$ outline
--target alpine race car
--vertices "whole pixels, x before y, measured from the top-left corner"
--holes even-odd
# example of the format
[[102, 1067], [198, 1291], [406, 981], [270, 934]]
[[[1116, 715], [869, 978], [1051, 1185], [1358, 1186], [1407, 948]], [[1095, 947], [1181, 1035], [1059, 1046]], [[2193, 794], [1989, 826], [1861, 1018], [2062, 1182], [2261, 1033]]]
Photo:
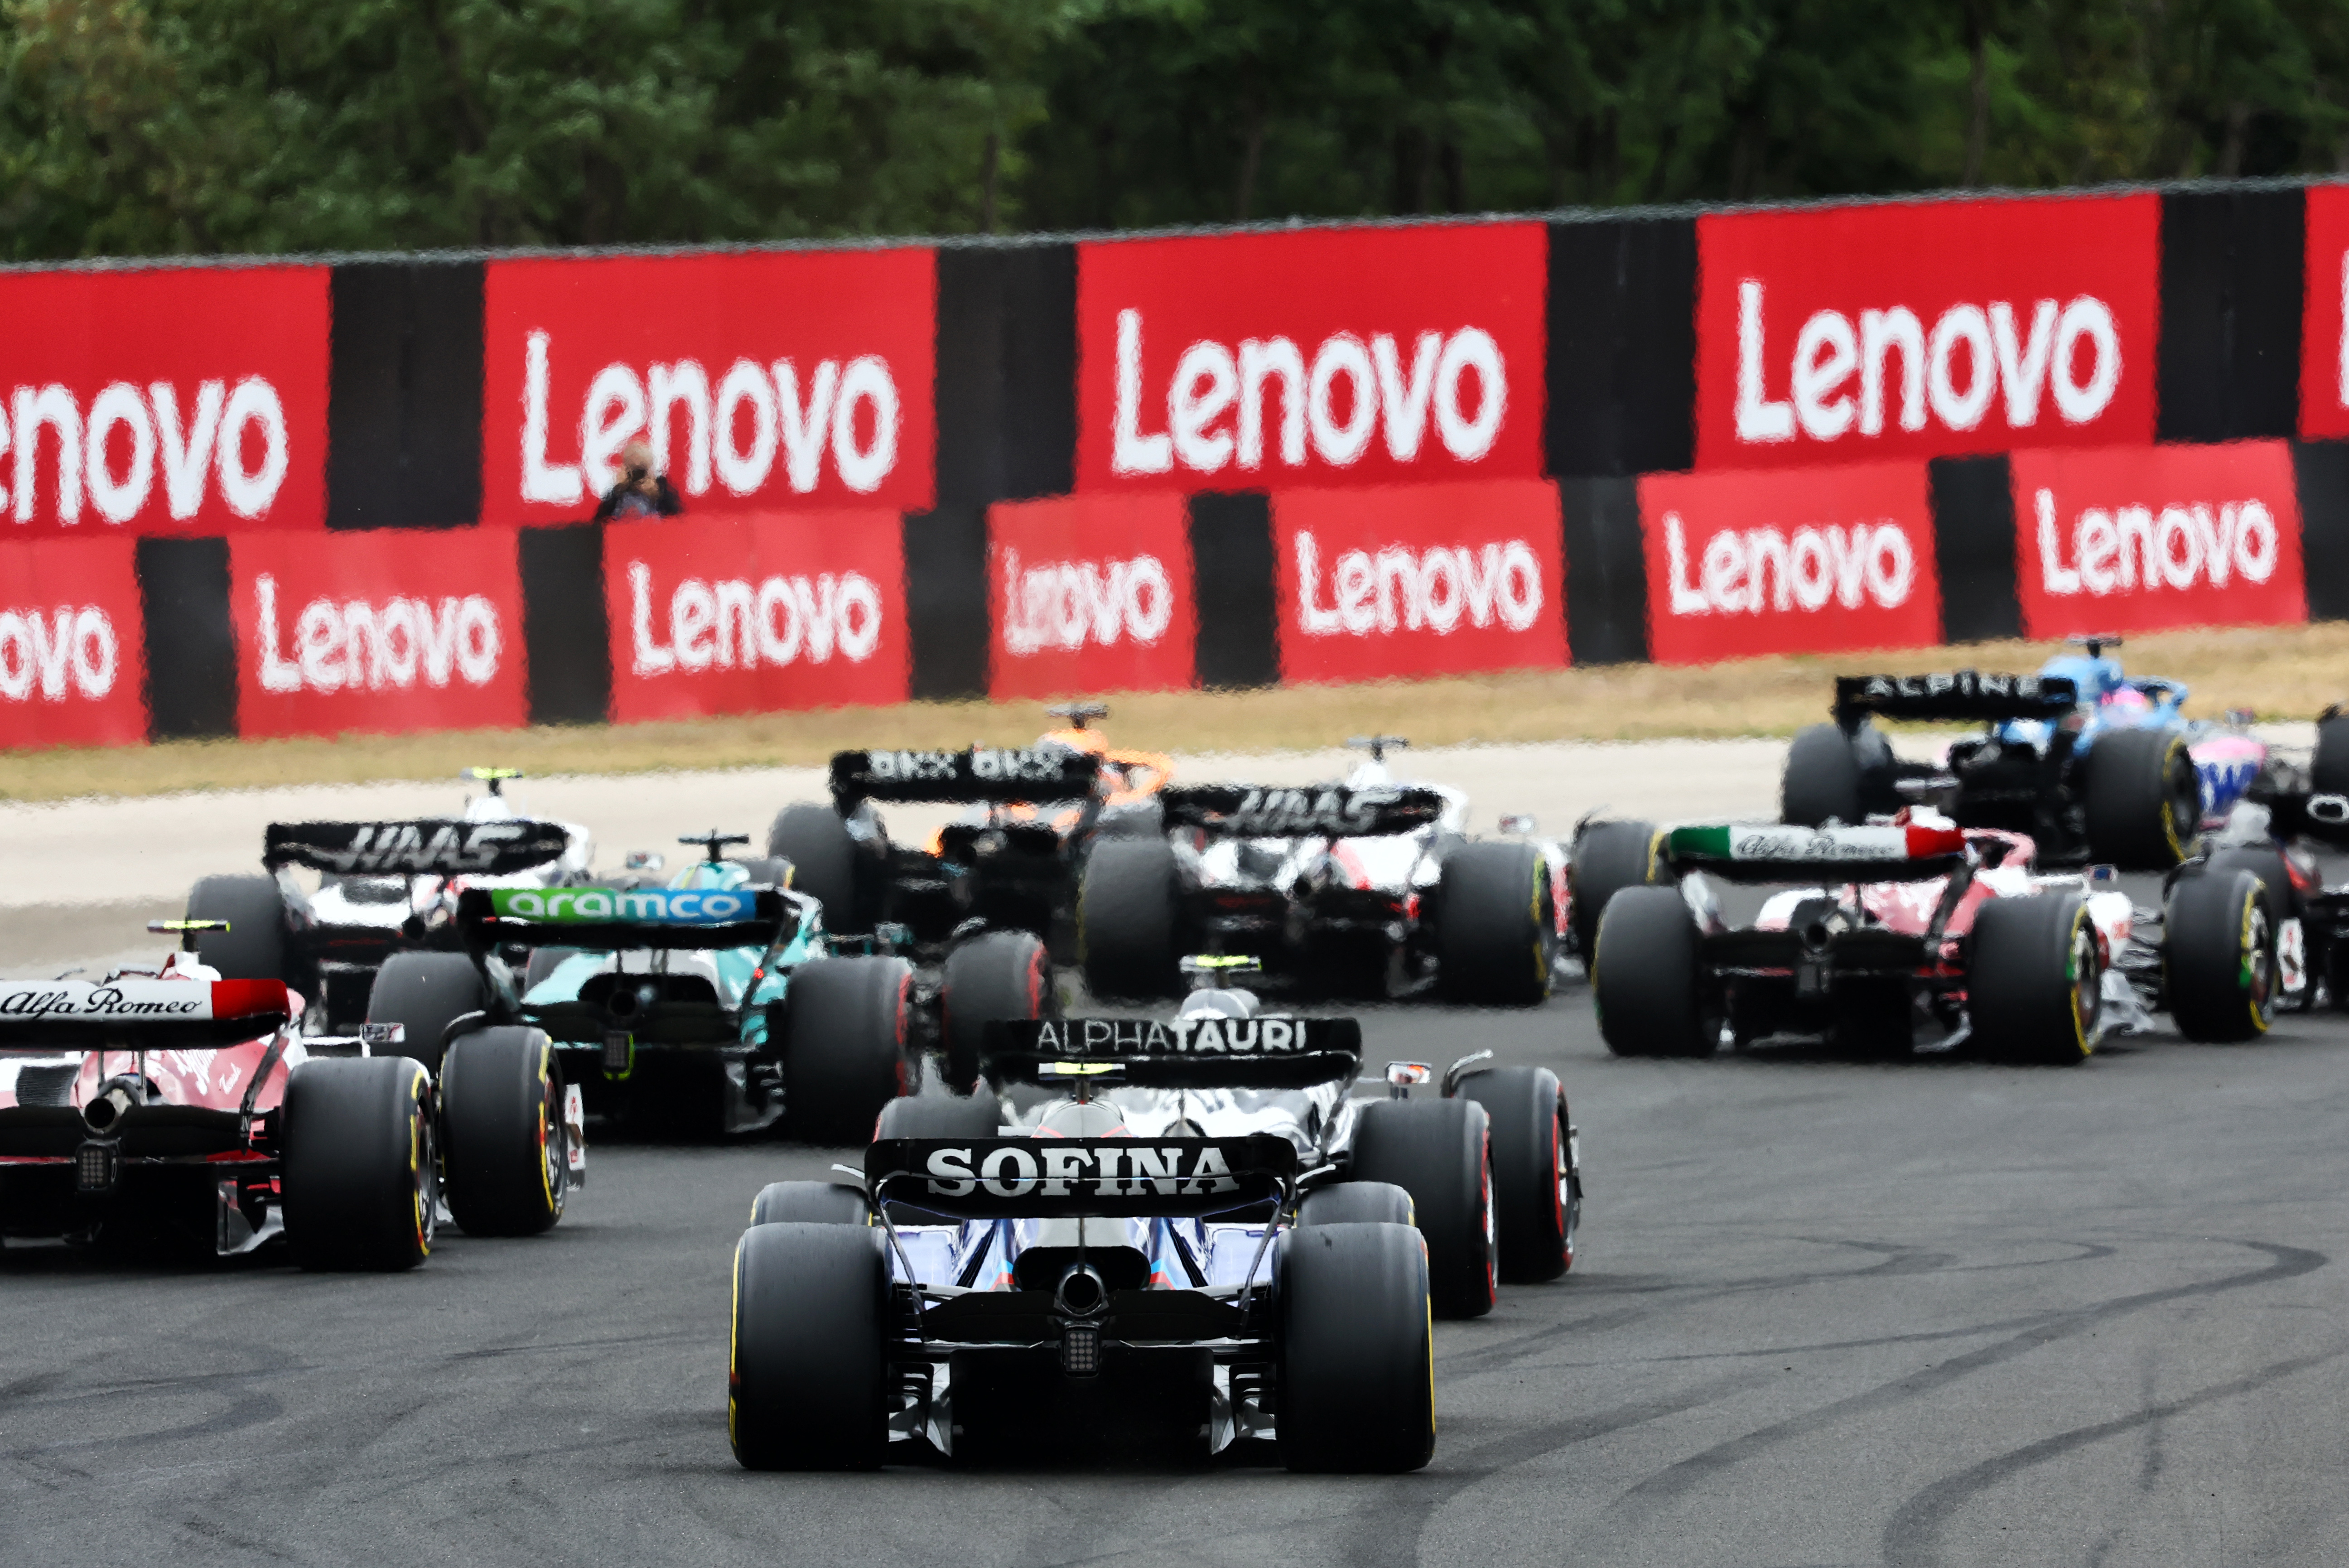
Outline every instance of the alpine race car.
[[[1921, 1044], [2010, 1062], [2078, 1063], [2108, 1031], [2142, 1032], [2164, 1007], [2189, 1040], [2243, 1040], [2265, 1031], [2276, 1001], [2277, 939], [2258, 876], [2240, 868], [2191, 865], [2168, 879], [2161, 910], [2137, 909], [2106, 866], [2081, 874], [2041, 875], [2029, 837], [2001, 830], [1961, 827], [1922, 807], [1879, 825], [1817, 827], [1735, 823], [1679, 825], [1659, 835], [1660, 863], [1677, 886], [1631, 886], [1615, 892], [1600, 918], [1592, 984], [1603, 1038], [1617, 1055], [1699, 1055], [1776, 1034], [1822, 1036], [1843, 1049], [1905, 1054]], [[1778, 885], [1749, 928], [1727, 924], [1707, 879]]]
[[1564, 926], [1562, 851], [1554, 844], [1523, 838], [1479, 841], [1465, 836], [1466, 798], [1453, 789], [1398, 783], [1385, 763], [1385, 751], [1408, 743], [1396, 736], [1349, 740], [1371, 754], [1342, 782], [1294, 789], [1226, 784], [1166, 787], [1159, 795], [1164, 834], [1099, 842], [1083, 870], [1078, 909], [1079, 950], [1086, 984], [1097, 995], [1151, 999], [1180, 992], [1179, 957], [1197, 950], [1250, 952], [1271, 971], [1325, 992], [1378, 1000], [1436, 985], [1456, 1001], [1495, 1005], [1533, 1005], [1547, 996]]
[[[190, 921], [211, 922], [198, 938], [197, 956], [229, 978], [281, 980], [316, 1003], [312, 1027], [347, 1030], [364, 1018], [377, 971], [397, 952], [455, 950], [453, 918], [457, 894], [469, 886], [554, 887], [584, 882], [593, 856], [593, 837], [580, 825], [521, 817], [502, 791], [515, 771], [476, 767], [463, 776], [488, 784], [488, 793], [469, 798], [462, 818], [407, 821], [272, 824], [265, 832], [263, 875], [208, 876], [195, 883], [185, 908]], [[294, 874], [297, 868], [319, 873], [319, 887], [308, 892]]]
[[[2084, 638], [2078, 653], [2050, 658], [2037, 676], [1958, 671], [1941, 674], [1837, 677], [1832, 722], [1802, 729], [1790, 747], [1783, 775], [1781, 820], [1804, 826], [1857, 823], [1913, 805], [1930, 805], [1962, 826], [2029, 834], [2051, 863], [2109, 862], [2127, 869], [2165, 870], [2188, 857], [2200, 826], [2219, 823], [2267, 764], [2266, 748], [2236, 716], [2223, 725], [2183, 716], [2188, 687], [2167, 680], [2127, 678], [2106, 649], [2120, 646], [2117, 638]], [[1981, 722], [1982, 735], [1951, 742], [1938, 763], [1899, 760], [1875, 720]]]
[[[989, 1076], [1071, 1089], [1001, 1127], [991, 1100], [921, 1096], [885, 1109], [858, 1187], [782, 1181], [762, 1190], [737, 1250], [728, 1423], [738, 1459], [753, 1469], [856, 1465], [916, 1455], [1034, 1451], [1035, 1433], [1097, 1448], [1143, 1431], [1237, 1458], [1270, 1450], [1293, 1469], [1391, 1471], [1419, 1469], [1433, 1454], [1431, 1312], [1490, 1307], [1495, 1257], [1527, 1243], [1493, 1208], [1499, 1123], [1522, 1119], [1551, 1155], [1537, 1175], [1547, 1235], [1530, 1245], [1547, 1278], [1563, 1271], [1571, 1250], [1572, 1143], [1554, 1075], [1482, 1074], [1494, 1113], [1465, 1093], [1357, 1105], [1346, 1096], [1361, 1065], [1360, 1029], [1351, 1021], [1245, 1015], [1231, 993], [1207, 992], [1172, 1022], [1097, 1019], [1002, 1024], [990, 1032]], [[1402, 1095], [1430, 1069], [1400, 1063], [1389, 1076]]]
[[0, 1067], [15, 1067], [0, 1097], [0, 1236], [193, 1245], [224, 1256], [254, 1251], [283, 1238], [305, 1268], [403, 1269], [421, 1262], [431, 1248], [441, 1206], [471, 1234], [531, 1234], [555, 1225], [585, 1168], [576, 1098], [564, 1096], [543, 1036], [529, 1030], [475, 1030], [452, 1044], [438, 1087], [419, 1064], [397, 1054], [397, 1033], [372, 1029], [353, 1039], [301, 1034], [302, 999], [276, 980], [229, 980], [181, 951], [153, 971], [120, 971], [98, 981], [0, 982]]

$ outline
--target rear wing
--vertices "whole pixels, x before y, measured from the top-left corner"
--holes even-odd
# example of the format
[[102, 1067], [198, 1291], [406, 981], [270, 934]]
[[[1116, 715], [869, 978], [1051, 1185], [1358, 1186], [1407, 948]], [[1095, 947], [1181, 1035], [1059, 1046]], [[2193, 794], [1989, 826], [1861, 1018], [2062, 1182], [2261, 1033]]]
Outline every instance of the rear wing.
[[594, 886], [554, 888], [469, 888], [458, 898], [457, 923], [469, 946], [484, 947], [509, 943], [612, 950], [652, 949], [713, 950], [765, 946], [788, 939], [797, 921], [797, 905], [775, 888], [750, 887], [723, 889], [647, 888]]
[[1762, 823], [1681, 826], [1666, 832], [1662, 856], [1676, 876], [1700, 870], [1733, 882], [1796, 882], [1838, 884], [1921, 880], [1950, 875], [1966, 862], [1967, 844], [1963, 831], [1953, 826], [1831, 826], [1818, 829]]
[[1337, 838], [1394, 836], [1416, 831], [1439, 821], [1448, 801], [1442, 793], [1432, 788], [1392, 785], [1353, 786], [1336, 784], [1292, 788], [1269, 788], [1241, 784], [1170, 786], [1159, 794], [1166, 826], [1236, 836], [1273, 838], [1313, 836]]
[[202, 981], [129, 978], [106, 981], [0, 981], [0, 1052], [106, 1049], [149, 1050], [217, 1048], [254, 1040], [285, 1029], [295, 1012], [288, 988], [276, 981]]
[[1149, 1087], [1295, 1089], [1353, 1077], [1361, 1070], [1361, 1029], [1353, 1019], [1277, 1015], [1243, 1019], [1213, 1016], [1164, 1020], [1089, 1018], [989, 1023], [981, 1053], [992, 1075], [1016, 1083], [1074, 1079]]
[[271, 824], [265, 833], [264, 864], [272, 869], [288, 866], [345, 875], [509, 876], [560, 859], [570, 846], [570, 831], [560, 823], [523, 820], [473, 822], [448, 819], [422, 819], [411, 821]]
[[904, 1201], [925, 1210], [957, 1218], [1155, 1217], [1199, 1216], [1287, 1197], [1299, 1169], [1296, 1147], [1285, 1137], [1258, 1134], [1231, 1138], [1039, 1138], [1021, 1136], [960, 1139], [887, 1139], [872, 1144], [865, 1153], [867, 1190], [877, 1199]]
[[2058, 719], [2077, 706], [2076, 688], [2069, 677], [1992, 673], [1963, 670], [1932, 674], [1840, 676], [1836, 679], [1834, 713], [1837, 722], [1848, 728], [1868, 713], [1896, 720], [1946, 720], [1995, 722]]
[[1095, 756], [1056, 744], [1018, 749], [977, 746], [958, 751], [848, 751], [833, 754], [829, 780], [835, 800], [846, 808], [857, 801], [1003, 804], [1073, 800], [1096, 794], [1101, 762]]
[[2263, 787], [2256, 785], [2245, 794], [2247, 800], [2268, 808], [2271, 830], [2278, 838], [2310, 837], [2339, 848], [2349, 848], [2349, 795], [2314, 792], [2303, 787]]

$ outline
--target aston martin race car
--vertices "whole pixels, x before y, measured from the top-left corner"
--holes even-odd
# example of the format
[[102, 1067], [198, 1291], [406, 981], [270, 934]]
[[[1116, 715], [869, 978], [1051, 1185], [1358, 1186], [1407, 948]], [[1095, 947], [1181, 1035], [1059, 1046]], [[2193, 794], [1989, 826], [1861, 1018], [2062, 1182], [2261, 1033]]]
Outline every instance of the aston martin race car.
[[[2108, 1032], [2142, 1033], [2163, 1008], [2189, 1040], [2235, 1042], [2265, 1032], [2277, 1000], [2278, 938], [2260, 877], [2245, 868], [2192, 863], [2168, 879], [2161, 910], [2137, 909], [2107, 866], [2079, 874], [2041, 874], [2027, 835], [1961, 826], [1921, 806], [1876, 825], [1817, 828], [1735, 822], [1675, 826], [1658, 836], [1660, 864], [1675, 885], [1627, 887], [1614, 893], [1599, 919], [1592, 983], [1603, 1038], [1617, 1055], [1701, 1055], [1777, 1034], [1820, 1036], [1848, 1051], [1897, 1054], [1965, 1046], [1991, 1060], [2058, 1064], [2082, 1061]], [[1778, 886], [1748, 928], [1728, 924], [1708, 879]]]
[[[313, 1003], [312, 1028], [348, 1030], [363, 1018], [377, 971], [396, 952], [456, 950], [453, 919], [457, 895], [469, 886], [558, 887], [585, 881], [594, 851], [592, 836], [580, 825], [522, 817], [502, 793], [505, 783], [521, 775], [512, 769], [473, 768], [463, 775], [487, 784], [487, 793], [469, 797], [461, 819], [272, 824], [265, 832], [262, 875], [206, 876], [189, 893], [188, 919], [212, 923], [198, 940], [198, 956], [229, 978], [283, 980]], [[319, 874], [316, 891], [304, 888], [297, 869]]]
[[0, 982], [0, 1236], [196, 1247], [225, 1257], [289, 1241], [297, 1262], [311, 1268], [399, 1269], [420, 1263], [431, 1248], [442, 1203], [470, 1234], [533, 1234], [557, 1223], [585, 1168], [576, 1099], [564, 1097], [543, 1034], [524, 1030], [477, 1030], [451, 1045], [440, 1084], [401, 1054], [392, 1030], [338, 1039], [299, 1033], [303, 1000], [277, 980], [227, 980], [183, 951], [154, 970], [118, 971], [98, 981]]
[[[1159, 793], [1164, 834], [1098, 843], [1084, 870], [1078, 905], [1079, 948], [1085, 981], [1095, 995], [1151, 999], [1180, 992], [1179, 957], [1198, 950], [1254, 953], [1274, 972], [1317, 991], [1376, 1000], [1436, 986], [1456, 1001], [1495, 1005], [1532, 1005], [1547, 996], [1564, 924], [1564, 854], [1556, 844], [1522, 837], [1478, 842], [1465, 836], [1466, 798], [1450, 788], [1399, 783], [1386, 765], [1385, 753], [1408, 742], [1380, 735], [1347, 742], [1371, 754], [1342, 782], [1292, 789], [1236, 784], [1171, 786]], [[1529, 818], [1509, 822], [1529, 832]]]
[[[1361, 1044], [1353, 1021], [1260, 1015], [1234, 992], [1203, 992], [1170, 1022], [1093, 1018], [997, 1025], [987, 1061], [990, 1078], [1068, 1088], [1005, 1127], [991, 1099], [920, 1096], [885, 1109], [858, 1187], [781, 1181], [761, 1192], [737, 1251], [728, 1422], [738, 1458], [753, 1469], [854, 1465], [903, 1456], [1033, 1453], [1038, 1434], [1089, 1451], [1142, 1433], [1239, 1459], [1265, 1453], [1297, 1469], [1404, 1471], [1433, 1453], [1431, 1313], [1488, 1310], [1496, 1266], [1554, 1278], [1569, 1262], [1579, 1190], [1562, 1095], [1547, 1071], [1456, 1064], [1441, 1099], [1350, 1100]], [[1393, 1064], [1388, 1074], [1398, 1097], [1433, 1075], [1424, 1064]]]
[[[1854, 824], [1913, 805], [1930, 805], [1961, 825], [2028, 834], [2051, 863], [2109, 862], [2128, 869], [2165, 870], [2188, 857], [2200, 826], [2218, 824], [2267, 765], [2267, 749], [2239, 715], [2223, 724], [2183, 716], [2188, 687], [2167, 680], [2128, 678], [2106, 649], [2120, 646], [2118, 638], [2083, 638], [2079, 652], [2051, 658], [2036, 676], [1978, 672], [1837, 677], [1832, 722], [1801, 730], [1790, 747], [1783, 780], [1781, 819], [1795, 825]], [[1939, 763], [1899, 759], [1875, 720], [1897, 721], [1979, 721], [1987, 725], [1982, 735], [1951, 742]]]

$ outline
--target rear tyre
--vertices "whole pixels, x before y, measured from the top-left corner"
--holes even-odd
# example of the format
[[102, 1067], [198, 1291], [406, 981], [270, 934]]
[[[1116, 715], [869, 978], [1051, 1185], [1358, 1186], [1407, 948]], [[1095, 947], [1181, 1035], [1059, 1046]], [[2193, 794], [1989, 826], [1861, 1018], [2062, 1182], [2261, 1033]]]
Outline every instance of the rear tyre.
[[418, 1063], [401, 1058], [322, 1059], [302, 1062], [290, 1074], [281, 1111], [283, 1220], [295, 1260], [305, 1268], [390, 1271], [410, 1268], [424, 1261], [433, 1239], [438, 1191], [430, 1081]]
[[2101, 1004], [2101, 968], [2095, 934], [2080, 895], [2069, 893], [1991, 899], [1979, 906], [1973, 923], [1969, 962], [1970, 1019], [1977, 1050], [1990, 1059], [2020, 1064], [2075, 1064], [2092, 1054], [2097, 1035]]
[[787, 1222], [864, 1226], [871, 1224], [871, 1211], [864, 1193], [856, 1189], [832, 1182], [803, 1180], [770, 1182], [754, 1199], [750, 1222], [751, 1226]]
[[1410, 1192], [1388, 1181], [1350, 1180], [1313, 1189], [1299, 1201], [1295, 1223], [1299, 1227], [1368, 1222], [1415, 1226], [1414, 1209]]
[[906, 1088], [908, 1020], [913, 972], [905, 961], [894, 957], [837, 957], [813, 961], [794, 970], [788, 981], [782, 1054], [786, 1126], [792, 1137], [822, 1144], [861, 1144], [866, 1139], [882, 1108]]
[[2261, 878], [2247, 869], [2212, 867], [2181, 877], [2171, 888], [2165, 918], [2165, 967], [2169, 1010], [2180, 1033], [2199, 1043], [2235, 1043], [2254, 1039], [2269, 1031], [2276, 1002], [2276, 929], [2270, 917], [2269, 895]]
[[969, 1096], [923, 1094], [891, 1100], [882, 1108], [874, 1134], [874, 1141], [899, 1138], [950, 1139], [996, 1137], [1005, 1121], [999, 1102], [991, 1095]]
[[1808, 725], [1799, 731], [1790, 745], [1782, 779], [1782, 821], [1816, 828], [1833, 819], [1850, 826], [1862, 823], [1861, 769], [1850, 737], [1836, 723]]
[[1178, 939], [1179, 885], [1174, 851], [1163, 839], [1114, 839], [1097, 843], [1090, 855], [1081, 885], [1078, 910], [1080, 960], [1088, 989], [1096, 996], [1143, 999], [1172, 997], [1180, 992]]
[[1555, 903], [1548, 865], [1537, 846], [1523, 842], [1499, 841], [1460, 844], [1444, 859], [1436, 905], [1436, 945], [1440, 977], [1445, 992], [1454, 1001], [1487, 1006], [1528, 1006], [1540, 1003], [1550, 992], [1557, 942]]
[[1578, 955], [1588, 967], [1595, 952], [1597, 934], [1603, 912], [1616, 890], [1629, 887], [1653, 885], [1659, 881], [1655, 825], [1645, 821], [1607, 821], [1590, 826], [1576, 837], [1568, 867], [1568, 883], [1572, 905], [1569, 922]]
[[880, 1231], [834, 1223], [781, 1222], [753, 1226], [740, 1237], [735, 1256], [728, 1407], [730, 1439], [739, 1462], [754, 1470], [866, 1468], [878, 1463], [886, 1440], [885, 1379], [882, 1315], [887, 1292]]
[[1491, 1310], [1496, 1295], [1498, 1267], [1488, 1116], [1475, 1101], [1455, 1098], [1371, 1102], [1358, 1113], [1349, 1174], [1351, 1180], [1392, 1183], [1410, 1193], [1418, 1228], [1427, 1241], [1430, 1285], [1434, 1313], [1449, 1317], [1479, 1317]]
[[1059, 1009], [1046, 943], [1029, 931], [994, 931], [954, 948], [943, 965], [941, 1001], [945, 1083], [957, 1094], [969, 1095], [978, 1086], [987, 1023], [993, 1022], [1028, 1020], [1057, 1015]]
[[1463, 1080], [1458, 1095], [1483, 1104], [1489, 1116], [1500, 1277], [1512, 1282], [1536, 1282], [1557, 1278], [1570, 1269], [1580, 1204], [1578, 1183], [1569, 1163], [1568, 1106], [1557, 1076], [1548, 1068], [1522, 1066], [1492, 1069]]
[[450, 1043], [440, 1074], [440, 1118], [448, 1207], [456, 1222], [471, 1235], [526, 1236], [549, 1231], [562, 1217], [568, 1191], [568, 1136], [563, 1116], [564, 1085], [555, 1052], [544, 1033], [528, 1026], [503, 1026], [467, 1032]]
[[1281, 1329], [1276, 1420], [1281, 1459], [1291, 1471], [1392, 1473], [1422, 1469], [1432, 1457], [1434, 1439], [1428, 1251], [1419, 1232], [1393, 1222], [1319, 1225], [1288, 1231], [1279, 1237], [1274, 1259]]
[[229, 929], [195, 933], [195, 953], [200, 961], [219, 971], [224, 979], [296, 981], [287, 969], [285, 906], [275, 878], [264, 875], [209, 876], [195, 883], [186, 903], [188, 919], [226, 920]]
[[771, 826], [766, 855], [791, 862], [792, 889], [816, 898], [823, 906], [826, 930], [854, 935], [871, 929], [857, 899], [856, 847], [837, 809], [818, 804], [799, 804], [783, 807]]
[[2349, 794], [2349, 714], [2333, 714], [2320, 719], [2311, 766], [2311, 787], [2314, 793]]
[[792, 877], [792, 867], [785, 857], [749, 857], [741, 862], [750, 885], [782, 888]]
[[369, 994], [367, 1023], [399, 1023], [406, 1032], [399, 1052], [438, 1075], [441, 1069], [443, 1044], [450, 1025], [464, 1015], [484, 1012], [490, 1003], [490, 993], [481, 974], [468, 956], [455, 953], [406, 952], [393, 954], [377, 972]]
[[2284, 921], [2293, 917], [2292, 879], [2282, 848], [2272, 845], [2230, 846], [2214, 851], [2198, 874], [2209, 877], [2243, 870], [2258, 877], [2263, 884], [2265, 907], [2271, 929], [2281, 932]]
[[2201, 813], [2200, 784], [2182, 732], [2111, 729], [2096, 735], [2087, 763], [2084, 798], [2086, 831], [2092, 856], [2126, 869], [2166, 870], [2182, 861], [2196, 841]]
[[1698, 933], [1694, 919], [1679, 889], [1671, 888], [1627, 888], [1614, 896], [1599, 926], [1591, 981], [1601, 1033], [1612, 1054], [1619, 1055], [1702, 1056], [1717, 1047], [1699, 992]]

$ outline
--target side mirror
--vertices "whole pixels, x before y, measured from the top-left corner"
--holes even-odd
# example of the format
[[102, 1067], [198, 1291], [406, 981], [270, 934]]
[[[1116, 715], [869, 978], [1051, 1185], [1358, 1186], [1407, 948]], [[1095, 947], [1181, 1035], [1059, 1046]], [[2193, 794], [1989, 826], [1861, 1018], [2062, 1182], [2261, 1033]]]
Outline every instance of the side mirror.
[[624, 869], [633, 872], [658, 872], [665, 867], [665, 857], [658, 852], [642, 851], [630, 851], [624, 857]]

